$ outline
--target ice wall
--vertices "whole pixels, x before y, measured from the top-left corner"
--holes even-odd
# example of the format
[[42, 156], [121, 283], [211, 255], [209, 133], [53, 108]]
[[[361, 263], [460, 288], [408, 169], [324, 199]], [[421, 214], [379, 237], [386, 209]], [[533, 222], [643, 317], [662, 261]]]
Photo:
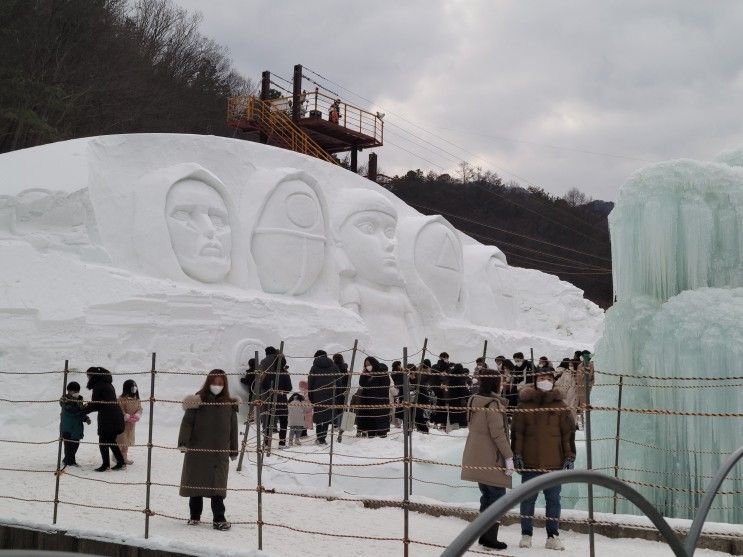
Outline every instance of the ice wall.
[[[618, 201], [610, 217], [614, 283], [616, 302], [606, 315], [603, 336], [596, 345], [598, 370], [664, 377], [741, 376], [743, 333], [743, 238], [743, 169], [725, 163], [743, 163], [743, 150], [731, 150], [718, 157], [719, 162], [675, 161], [653, 165], [636, 173], [622, 187]], [[729, 453], [741, 443], [739, 418], [718, 418], [622, 413], [619, 475], [640, 491], [667, 516], [692, 517], [707, 483]], [[743, 412], [743, 400], [736, 382], [670, 381], [625, 377], [622, 407], [645, 409], [659, 408], [695, 412]], [[594, 413], [595, 467], [609, 469], [614, 465], [615, 414]], [[592, 400], [599, 405], [616, 406], [618, 376], [599, 375]], [[740, 523], [743, 514], [732, 501], [740, 496], [722, 495], [717, 497], [710, 519]], [[726, 481], [721, 491], [741, 491], [740, 478]], [[611, 511], [611, 497], [596, 501], [601, 510]], [[633, 506], [620, 500], [619, 512], [636, 512]]]

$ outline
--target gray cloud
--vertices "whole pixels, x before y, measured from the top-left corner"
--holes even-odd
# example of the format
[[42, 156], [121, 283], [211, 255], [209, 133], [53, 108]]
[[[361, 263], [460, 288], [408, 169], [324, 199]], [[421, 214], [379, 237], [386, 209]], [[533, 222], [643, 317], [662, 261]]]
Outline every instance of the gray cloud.
[[[558, 195], [575, 185], [596, 198], [613, 199], [626, 176], [647, 162], [682, 157], [709, 159], [725, 147], [743, 143], [743, 121], [738, 116], [743, 95], [743, 53], [738, 36], [743, 25], [743, 1], [655, 0], [533, 2], [496, 0], [378, 1], [371, 3], [331, 1], [293, 2], [226, 0], [176, 0], [181, 6], [204, 13], [203, 32], [229, 48], [237, 69], [257, 81], [263, 69], [272, 70], [290, 79], [293, 65], [300, 62], [378, 103], [388, 111], [388, 119], [463, 159], [512, 179], [513, 173]], [[453, 172], [457, 163], [449, 156], [388, 124], [386, 146], [379, 150], [380, 164], [387, 174], [410, 168], [442, 170], [390, 144], [397, 144]], [[400, 114], [466, 150], [460, 150], [392, 116], [389, 111]], [[345, 93], [345, 100], [362, 102]]]

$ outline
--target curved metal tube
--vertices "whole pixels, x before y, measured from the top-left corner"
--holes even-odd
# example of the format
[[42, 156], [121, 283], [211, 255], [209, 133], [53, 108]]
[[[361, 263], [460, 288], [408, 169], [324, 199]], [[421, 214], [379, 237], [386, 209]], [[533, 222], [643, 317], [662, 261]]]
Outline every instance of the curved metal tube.
[[713, 502], [722, 483], [732, 469], [743, 457], [743, 446], [732, 453], [728, 458], [712, 480], [710, 482], [705, 492], [704, 496], [696, 513], [684, 544], [689, 557], [693, 557], [703, 526]]
[[582, 470], [563, 471], [551, 472], [528, 481], [498, 500], [484, 511], [457, 536], [442, 553], [440, 557], [460, 557], [479, 537], [485, 531], [510, 509], [523, 500], [547, 488], [563, 484], [582, 483], [604, 487], [618, 493], [636, 505], [651, 521], [668, 544], [676, 557], [690, 557], [675, 533], [655, 507], [634, 489], [621, 481], [594, 471]]

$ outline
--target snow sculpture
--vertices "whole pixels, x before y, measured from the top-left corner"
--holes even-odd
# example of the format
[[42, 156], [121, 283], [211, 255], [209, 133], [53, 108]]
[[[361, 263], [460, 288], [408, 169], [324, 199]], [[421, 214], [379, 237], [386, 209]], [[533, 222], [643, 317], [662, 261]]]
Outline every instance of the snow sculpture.
[[190, 178], [178, 182], [171, 187], [167, 195], [165, 213], [173, 249], [184, 272], [192, 278], [209, 283], [222, 281], [231, 268], [231, 233], [226, 206], [220, 194], [212, 187], [200, 181]]
[[411, 299], [426, 322], [432, 322], [445, 316], [455, 316], [460, 313], [463, 303], [464, 270], [461, 241], [456, 230], [441, 216], [408, 217], [401, 221], [399, 229], [400, 245], [400, 264]]
[[[739, 376], [743, 347], [740, 324], [743, 320], [743, 280], [743, 170], [727, 164], [679, 160], [653, 165], [634, 174], [622, 187], [618, 201], [609, 218], [612, 243], [613, 275], [617, 302], [606, 314], [604, 337], [597, 344], [597, 370], [662, 377]], [[734, 451], [738, 437], [735, 419], [625, 413], [622, 418], [620, 454], [620, 477], [631, 482], [667, 516], [690, 518], [699, 504], [707, 479], [717, 471], [728, 453]], [[728, 387], [705, 389], [688, 388], [695, 384], [632, 377], [623, 390], [623, 406], [630, 408], [657, 408], [695, 412], [743, 412], [743, 400]], [[718, 496], [709, 519], [740, 523], [743, 515], [730, 496]], [[606, 413], [595, 413], [595, 436], [615, 438], [615, 418]], [[616, 405], [616, 389], [595, 389], [596, 404]], [[614, 452], [595, 448], [595, 467], [613, 466]], [[743, 486], [740, 479], [728, 479], [721, 491], [739, 491]], [[620, 499], [619, 512], [635, 512], [634, 506]], [[616, 376], [598, 376], [599, 383], [616, 383]], [[732, 162], [739, 160], [733, 151], [720, 158]], [[603, 500], [599, 501], [605, 511], [611, 507]], [[662, 485], [658, 490], [643, 484]]]
[[463, 258], [467, 277], [471, 276], [473, 280], [467, 281], [467, 314], [472, 321], [479, 324], [490, 324], [497, 327], [512, 328], [516, 325], [517, 314], [513, 292], [509, 287], [507, 273], [508, 268], [505, 256], [501, 250], [494, 246], [472, 245], [464, 248]]
[[[491, 296], [512, 294], [517, 319], [501, 326], [526, 332], [492, 328], [501, 312], [483, 313], [479, 323], [460, 309], [482, 278], [463, 259], [463, 249], [480, 246], [439, 217], [425, 217], [376, 184], [336, 166], [286, 150], [228, 138], [173, 134], [137, 134], [78, 139], [0, 155], [0, 285], [0, 353], [3, 364], [32, 368], [70, 357], [116, 367], [138, 366], [150, 351], [158, 351], [158, 365], [191, 369], [242, 366], [257, 346], [276, 345], [283, 338], [293, 354], [312, 354], [320, 346], [348, 349], [356, 338], [365, 350], [383, 357], [399, 357], [405, 344], [414, 353], [424, 339], [467, 358], [484, 339], [508, 352], [533, 346], [539, 353], [571, 353], [576, 345], [589, 347], [598, 334], [603, 312], [582, 298], [580, 290], [547, 274], [505, 266], [505, 259], [496, 248], [483, 248], [483, 260], [501, 266], [472, 301], [492, 308]], [[567, 320], [579, 325], [575, 336], [554, 325]], [[525, 305], [539, 296], [539, 313]], [[407, 222], [416, 223], [409, 235], [403, 228]]]
[[397, 253], [397, 211], [389, 200], [381, 194], [369, 189], [356, 188], [342, 191], [336, 195], [333, 211], [336, 254], [340, 281], [340, 302], [343, 307], [358, 312], [367, 323], [373, 333], [392, 339], [398, 344], [404, 339], [410, 339], [410, 330], [416, 327], [416, 316], [404, 288], [404, 284], [399, 271]]
[[326, 247], [326, 216], [320, 188], [311, 176], [303, 172], [294, 172], [282, 178], [265, 200], [252, 235], [251, 248], [261, 285], [265, 292], [290, 295], [303, 294], [314, 284], [324, 267]]
[[187, 163], [158, 170], [144, 177], [133, 190], [135, 208], [133, 216], [132, 239], [133, 256], [139, 268], [147, 274], [169, 278], [178, 279], [185, 275], [191, 279], [206, 283], [220, 283], [225, 281], [232, 268], [233, 239], [239, 231], [237, 212], [224, 185], [217, 177], [199, 165]]

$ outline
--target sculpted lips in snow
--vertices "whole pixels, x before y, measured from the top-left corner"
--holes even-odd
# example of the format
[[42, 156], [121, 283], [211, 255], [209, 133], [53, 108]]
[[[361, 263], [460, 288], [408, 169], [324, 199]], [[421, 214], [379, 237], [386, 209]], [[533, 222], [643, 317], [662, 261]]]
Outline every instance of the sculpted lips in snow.
[[220, 244], [215, 242], [210, 242], [203, 247], [200, 252], [200, 255], [210, 257], [222, 257], [222, 248]]

